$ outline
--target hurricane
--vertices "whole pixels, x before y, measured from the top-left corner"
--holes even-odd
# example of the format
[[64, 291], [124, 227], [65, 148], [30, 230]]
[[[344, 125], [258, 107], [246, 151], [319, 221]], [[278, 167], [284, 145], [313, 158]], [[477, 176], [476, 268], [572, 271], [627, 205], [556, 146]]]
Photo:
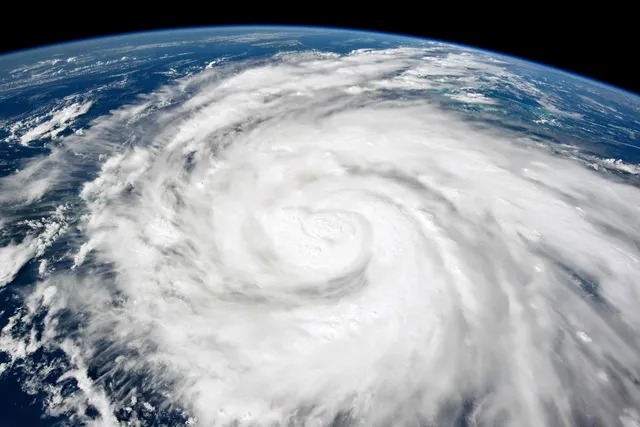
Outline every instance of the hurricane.
[[[21, 221], [36, 206], [53, 214], [38, 224], [39, 235], [23, 223], [24, 233], [0, 249], [0, 278], [7, 288], [22, 266], [58, 235], [65, 235], [56, 267], [42, 260], [37, 280], [13, 295], [17, 308], [0, 334], [0, 348], [8, 354], [0, 371], [18, 367], [25, 373], [25, 388], [44, 397], [47, 415], [63, 415], [74, 425], [333, 426], [632, 426], [640, 420], [640, 287], [640, 191], [636, 185], [570, 156], [558, 155], [553, 142], [463, 115], [422, 95], [433, 84], [421, 77], [457, 74], [471, 80], [479, 68], [500, 67], [460, 53], [438, 63], [429, 60], [430, 47], [396, 47], [385, 49], [357, 49], [347, 53], [299, 52], [218, 64], [181, 78], [95, 119], [86, 130], [68, 136], [47, 155], [30, 158], [18, 171], [0, 179], [1, 223]], [[472, 94], [476, 103], [491, 104], [491, 100]], [[153, 423], [139, 415], [154, 412]]]

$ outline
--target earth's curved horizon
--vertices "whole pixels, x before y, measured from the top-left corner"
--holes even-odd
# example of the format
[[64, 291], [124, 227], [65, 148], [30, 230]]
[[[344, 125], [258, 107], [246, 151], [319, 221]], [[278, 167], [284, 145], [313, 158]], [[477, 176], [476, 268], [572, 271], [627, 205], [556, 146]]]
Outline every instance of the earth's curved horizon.
[[81, 40], [0, 55], [0, 393], [0, 425], [403, 426], [634, 426], [640, 422], [640, 99], [631, 92], [561, 70], [488, 51], [413, 36], [334, 28], [275, 26], [231, 26], [164, 30]]
[[369, 34], [373, 34], [386, 37], [401, 38], [445, 44], [460, 48], [473, 50], [517, 61], [526, 62], [533, 66], [543, 67], [574, 78], [588, 81], [592, 84], [600, 85], [612, 90], [620, 91], [632, 96], [640, 96], [637, 91], [623, 87], [611, 81], [595, 77], [551, 63], [541, 61], [525, 56], [506, 53], [496, 49], [434, 37], [427, 37], [414, 34], [381, 30], [335, 26], [309, 25], [261, 24], [228, 24], [224, 25], [183, 26], [129, 31], [70, 39], [58, 42], [42, 44], [0, 52], [0, 59], [6, 56], [28, 54], [45, 49], [58, 48], [63, 46], [125, 38], [138, 35], [161, 34], [165, 35], [169, 33], [184, 32], [226, 30], [244, 31], [255, 30], [263, 31], [269, 29], [282, 31], [287, 29], [310, 30], [316, 30], [332, 32], [343, 32]]

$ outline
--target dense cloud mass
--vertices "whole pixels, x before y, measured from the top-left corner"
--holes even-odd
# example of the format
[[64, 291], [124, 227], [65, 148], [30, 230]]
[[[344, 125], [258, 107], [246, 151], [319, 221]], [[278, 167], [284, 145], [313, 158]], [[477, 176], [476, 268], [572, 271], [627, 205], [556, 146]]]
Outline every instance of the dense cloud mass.
[[[470, 122], [416, 94], [430, 83], [421, 76], [473, 72], [492, 65], [454, 54], [436, 63], [426, 58], [427, 48], [403, 48], [338, 54], [282, 54], [273, 59], [210, 68], [99, 119], [84, 135], [75, 135], [45, 159], [38, 159], [0, 183], [2, 202], [21, 207], [68, 187], [72, 179], [86, 179], [80, 191], [82, 214], [67, 253], [69, 269], [49, 271], [25, 298], [25, 306], [2, 332], [0, 347], [20, 361], [37, 351], [57, 349], [61, 389], [42, 387], [43, 366], [31, 365], [33, 388], [47, 394], [49, 414], [71, 414], [75, 423], [136, 424], [135, 409], [179, 414], [185, 422], [200, 425], [416, 426], [537, 426], [636, 425], [639, 419], [640, 191], [570, 159], [554, 155], [544, 141], [532, 141], [514, 132]], [[0, 280], [9, 281], [43, 242], [33, 237], [0, 249]], [[78, 387], [64, 391], [65, 378], [73, 378]], [[21, 335], [11, 328], [37, 329], [41, 332]], [[95, 174], [78, 178], [89, 164]], [[56, 233], [68, 225], [57, 221]]]

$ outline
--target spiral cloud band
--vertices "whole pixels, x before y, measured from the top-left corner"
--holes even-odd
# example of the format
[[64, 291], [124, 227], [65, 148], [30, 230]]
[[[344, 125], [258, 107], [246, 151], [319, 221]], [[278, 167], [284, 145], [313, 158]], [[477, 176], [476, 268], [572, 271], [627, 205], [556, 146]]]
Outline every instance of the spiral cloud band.
[[[67, 185], [82, 165], [93, 164], [96, 171], [78, 191], [83, 211], [70, 238], [69, 269], [44, 272], [20, 311], [3, 331], [0, 346], [23, 364], [33, 352], [57, 349], [60, 390], [47, 388], [50, 414], [70, 414], [75, 422], [136, 425], [143, 413], [155, 413], [154, 424], [172, 424], [157, 414], [171, 413], [194, 425], [530, 426], [637, 425], [639, 419], [640, 235], [640, 190], [576, 160], [555, 154], [546, 141], [527, 139], [512, 131], [472, 121], [427, 99], [421, 92], [437, 83], [424, 77], [455, 74], [463, 78], [496, 65], [461, 53], [430, 62], [428, 47], [354, 51], [345, 55], [318, 53], [281, 54], [270, 60], [212, 67], [99, 119], [85, 134], [69, 137], [66, 145], [2, 181], [4, 202], [24, 207]], [[31, 239], [6, 249], [10, 259], [36, 256], [37, 244]], [[33, 388], [47, 369], [33, 364]], [[38, 324], [42, 332], [28, 334]]]

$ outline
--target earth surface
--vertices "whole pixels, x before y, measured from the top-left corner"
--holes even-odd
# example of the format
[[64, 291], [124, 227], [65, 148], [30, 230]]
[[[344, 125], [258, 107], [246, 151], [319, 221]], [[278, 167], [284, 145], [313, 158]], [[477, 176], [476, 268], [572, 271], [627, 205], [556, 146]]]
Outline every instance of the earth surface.
[[4, 426], [94, 425], [313, 426], [637, 426], [640, 422], [640, 97], [611, 87], [533, 63], [465, 47], [392, 35], [327, 29], [246, 27], [185, 30], [128, 35], [53, 46], [0, 56], [0, 424]]

